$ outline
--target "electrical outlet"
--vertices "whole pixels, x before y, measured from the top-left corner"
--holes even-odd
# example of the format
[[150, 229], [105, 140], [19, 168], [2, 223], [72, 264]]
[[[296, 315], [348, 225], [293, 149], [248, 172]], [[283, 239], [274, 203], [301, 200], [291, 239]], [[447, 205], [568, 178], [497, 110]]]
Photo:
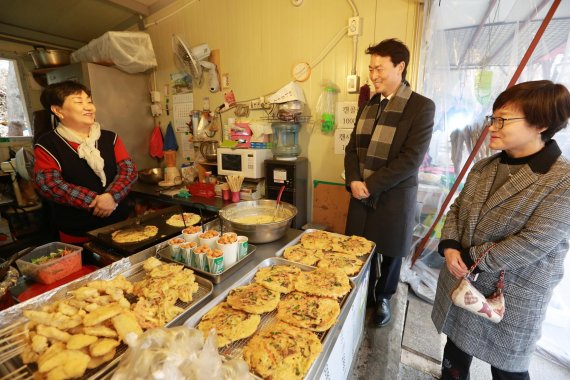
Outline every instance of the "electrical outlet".
[[352, 17], [348, 19], [348, 36], [362, 36], [362, 27], [363, 21], [362, 17]]
[[350, 93], [358, 93], [359, 91], [359, 76], [357, 75], [352, 75], [352, 74], [347, 76], [347, 92]]
[[261, 100], [262, 99], [255, 99], [251, 101], [250, 105], [250, 109], [252, 110], [256, 110], [263, 109], [263, 104]]

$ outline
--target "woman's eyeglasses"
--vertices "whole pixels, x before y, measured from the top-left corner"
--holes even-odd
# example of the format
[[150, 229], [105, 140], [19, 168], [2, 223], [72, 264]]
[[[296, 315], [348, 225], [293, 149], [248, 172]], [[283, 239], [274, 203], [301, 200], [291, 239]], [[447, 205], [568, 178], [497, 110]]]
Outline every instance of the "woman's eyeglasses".
[[497, 130], [503, 129], [505, 121], [514, 120], [520, 120], [525, 119], [524, 117], [514, 118], [505, 118], [499, 117], [487, 116], [486, 115], [485, 120], [486, 125], [490, 126], [494, 126]]

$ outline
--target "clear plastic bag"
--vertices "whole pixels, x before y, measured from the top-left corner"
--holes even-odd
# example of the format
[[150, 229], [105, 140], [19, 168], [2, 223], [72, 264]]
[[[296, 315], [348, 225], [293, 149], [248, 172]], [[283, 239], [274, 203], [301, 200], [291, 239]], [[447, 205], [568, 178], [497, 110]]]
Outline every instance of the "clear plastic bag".
[[323, 91], [320, 96], [316, 107], [317, 115], [320, 115], [321, 132], [326, 133], [330, 133], [334, 132], [336, 122], [335, 118], [336, 112], [337, 95], [340, 89], [335, 85], [331, 83], [326, 83], [323, 88]]
[[71, 62], [89, 62], [114, 65], [119, 69], [128, 73], [138, 73], [147, 71], [149, 69], [157, 67], [157, 63], [150, 37], [147, 33], [141, 32], [120, 32], [110, 31], [95, 39], [71, 54]]

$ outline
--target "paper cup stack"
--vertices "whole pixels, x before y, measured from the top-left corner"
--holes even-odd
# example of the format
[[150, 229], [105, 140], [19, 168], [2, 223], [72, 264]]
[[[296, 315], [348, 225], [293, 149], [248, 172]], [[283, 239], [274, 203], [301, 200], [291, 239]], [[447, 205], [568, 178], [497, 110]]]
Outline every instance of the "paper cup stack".
[[238, 259], [238, 239], [237, 234], [233, 233], [225, 233], [218, 239], [217, 244], [218, 248], [223, 252], [224, 262], [225, 267], [228, 268], [235, 264]]

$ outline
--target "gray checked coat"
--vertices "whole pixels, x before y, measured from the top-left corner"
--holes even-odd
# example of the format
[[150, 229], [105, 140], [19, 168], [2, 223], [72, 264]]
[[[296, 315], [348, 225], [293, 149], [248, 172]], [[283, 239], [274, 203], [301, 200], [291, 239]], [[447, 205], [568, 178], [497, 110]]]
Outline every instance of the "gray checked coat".
[[570, 233], [570, 162], [562, 156], [555, 141], [551, 141], [541, 152], [524, 165], [493, 194], [488, 196], [496, 174], [499, 162], [498, 154], [482, 160], [474, 164], [462, 191], [448, 212], [442, 234], [442, 239], [451, 239], [460, 243], [473, 261], [494, 242], [498, 243], [486, 256], [478, 266], [482, 272], [473, 284], [486, 296], [492, 293], [501, 270], [505, 270], [505, 284], [504, 293], [506, 308], [503, 320], [497, 324], [452, 305], [450, 294], [458, 282], [444, 266], [440, 273], [432, 315], [432, 319], [438, 331], [444, 333], [462, 350], [502, 370], [514, 372], [526, 371], [537, 341], [541, 333], [541, 327], [553, 289], [560, 281], [563, 275], [563, 262], [569, 247], [568, 240]]

